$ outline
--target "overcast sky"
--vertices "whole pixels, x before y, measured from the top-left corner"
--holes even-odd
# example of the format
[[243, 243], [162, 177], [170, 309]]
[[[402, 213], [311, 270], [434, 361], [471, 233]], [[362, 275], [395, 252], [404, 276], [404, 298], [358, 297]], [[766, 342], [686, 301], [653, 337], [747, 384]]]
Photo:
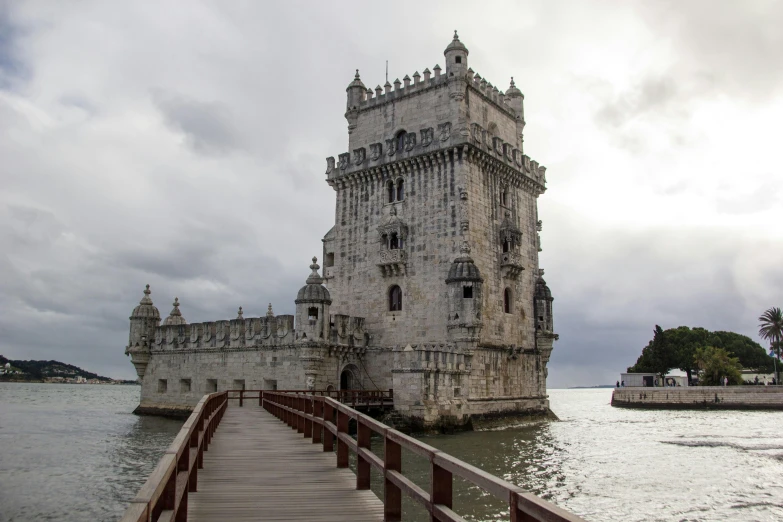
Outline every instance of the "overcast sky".
[[523, 2], [279, 2], [4, 2], [0, 2], [0, 354], [13, 359], [58, 359], [115, 378], [136, 378], [125, 354], [129, 316], [147, 283], [164, 318], [177, 295], [188, 322], [233, 318], [240, 304], [248, 317], [262, 315], [271, 301], [276, 313], [293, 313], [295, 293], [309, 273], [310, 258], [321, 253], [321, 238], [334, 222], [334, 192], [325, 182], [325, 158], [346, 151], [345, 90], [357, 67], [366, 86], [383, 84], [386, 59], [391, 80], [439, 64], [455, 28], [470, 51], [469, 66], [504, 91], [513, 75], [526, 100], [525, 152], [547, 167], [548, 190], [538, 201], [543, 228], [541, 262], [554, 295], [555, 327], [560, 336], [550, 363], [549, 387], [613, 383], [650, 340], [655, 323], [667, 328], [682, 325], [737, 331], [757, 339], [757, 317], [769, 306], [783, 306], [783, 173], [779, 153], [783, 145], [783, 1]]

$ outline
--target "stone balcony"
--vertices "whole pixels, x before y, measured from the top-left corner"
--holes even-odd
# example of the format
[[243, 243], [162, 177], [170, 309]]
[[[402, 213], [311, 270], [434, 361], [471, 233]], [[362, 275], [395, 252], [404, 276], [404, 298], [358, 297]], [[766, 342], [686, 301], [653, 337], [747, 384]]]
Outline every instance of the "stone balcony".
[[381, 269], [383, 277], [405, 275], [405, 270], [407, 259], [407, 252], [402, 249], [380, 249], [379, 263], [377, 265]]
[[513, 252], [504, 252], [501, 256], [500, 266], [504, 277], [516, 279], [524, 269], [522, 261], [522, 257], [520, 254]]

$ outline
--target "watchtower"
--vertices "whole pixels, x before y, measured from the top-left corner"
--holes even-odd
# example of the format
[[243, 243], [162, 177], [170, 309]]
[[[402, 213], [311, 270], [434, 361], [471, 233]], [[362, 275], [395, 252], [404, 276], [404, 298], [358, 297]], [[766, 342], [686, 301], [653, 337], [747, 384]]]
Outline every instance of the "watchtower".
[[[456, 33], [444, 51], [445, 71], [438, 65], [385, 85], [368, 89], [357, 72], [347, 89], [348, 152], [327, 159], [327, 182], [336, 190], [335, 226], [324, 236], [324, 280], [333, 301], [331, 313], [364, 316], [371, 348], [401, 352], [395, 360], [395, 401], [398, 379], [405, 379], [405, 368], [422, 369], [414, 384], [422, 388], [420, 399], [436, 404], [461, 398], [468, 413], [548, 407], [545, 389], [546, 365], [555, 335], [552, 331], [551, 292], [543, 302], [538, 260], [540, 224], [536, 200], [545, 190], [545, 169], [523, 153], [524, 97], [512, 79], [505, 94], [473, 70], [468, 63], [469, 52]], [[546, 328], [536, 327], [536, 312], [546, 302]], [[449, 378], [429, 378], [423, 374], [448, 370]], [[538, 348], [539, 341], [549, 345], [545, 354]], [[533, 402], [520, 403], [521, 397], [537, 397]], [[481, 399], [484, 405], [470, 404]]]

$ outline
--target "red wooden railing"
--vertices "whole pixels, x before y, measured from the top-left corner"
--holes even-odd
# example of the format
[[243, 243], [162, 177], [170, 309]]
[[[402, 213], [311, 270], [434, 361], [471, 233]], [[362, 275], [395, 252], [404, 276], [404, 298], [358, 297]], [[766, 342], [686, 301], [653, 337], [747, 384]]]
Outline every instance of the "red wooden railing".
[[[334, 442], [337, 441], [336, 464], [338, 468], [349, 468], [349, 451], [357, 455], [356, 489], [371, 489], [371, 467], [379, 471], [384, 479], [383, 501], [385, 521], [400, 521], [402, 514], [402, 492], [428, 510], [432, 521], [464, 521], [453, 509], [453, 493], [452, 484], [454, 475], [473, 484], [507, 503], [509, 507], [509, 519], [513, 522], [584, 522], [582, 518], [574, 515], [506, 481], [496, 477], [387, 426], [329, 397], [292, 392], [274, 391], [261, 391], [260, 400], [264, 408], [315, 443], [322, 443], [324, 451], [334, 451]], [[402, 447], [427, 459], [431, 466], [428, 492], [424, 490], [402, 474], [401, 453]], [[384, 457], [379, 457], [371, 451], [371, 433], [379, 435], [384, 439]], [[347, 432], [351, 418], [357, 422], [356, 440]]]
[[[344, 404], [349, 405], [354, 408], [359, 407], [393, 407], [393, 389], [385, 390], [274, 390], [279, 393], [300, 394], [329, 397], [335, 399]], [[239, 400], [239, 406], [243, 406], [245, 400], [257, 399], [260, 407], [263, 393], [267, 393], [271, 390], [228, 390], [229, 395], [228, 400]]]
[[227, 406], [228, 392], [220, 392], [206, 395], [201, 399], [148, 479], [131, 502], [120, 522], [153, 522], [172, 521], [183, 522], [187, 520], [188, 493], [197, 491], [198, 469], [203, 468], [203, 452], [206, 451]]

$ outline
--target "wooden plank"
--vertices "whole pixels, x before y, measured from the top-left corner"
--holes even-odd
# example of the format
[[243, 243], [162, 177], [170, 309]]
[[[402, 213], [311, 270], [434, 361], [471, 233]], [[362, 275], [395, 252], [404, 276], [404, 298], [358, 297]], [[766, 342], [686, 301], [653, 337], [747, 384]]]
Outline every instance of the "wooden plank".
[[383, 520], [383, 504], [370, 490], [356, 490], [356, 476], [348, 469], [336, 469], [334, 454], [322, 451], [321, 447], [293, 433], [288, 426], [249, 400], [241, 409], [236, 402], [229, 406], [210, 444], [209, 452], [204, 454], [204, 468], [199, 470], [198, 491], [189, 493], [188, 502], [188, 521], [193, 522], [230, 520], [238, 522], [257, 520], [362, 521]]

